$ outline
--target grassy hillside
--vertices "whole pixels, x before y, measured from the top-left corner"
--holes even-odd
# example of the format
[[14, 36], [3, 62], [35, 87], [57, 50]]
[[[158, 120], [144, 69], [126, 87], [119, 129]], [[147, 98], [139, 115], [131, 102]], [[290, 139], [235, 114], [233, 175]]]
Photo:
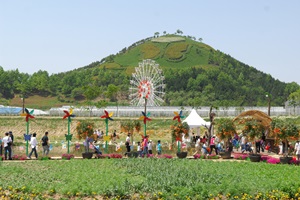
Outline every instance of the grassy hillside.
[[126, 68], [128, 74], [130, 75], [134, 71], [134, 67], [138, 66], [138, 63], [145, 59], [152, 59], [159, 63], [162, 69], [171, 68], [180, 68], [197, 67], [201, 67], [207, 69], [213, 65], [208, 64], [209, 55], [210, 51], [214, 51], [214, 49], [207, 45], [203, 43], [197, 42], [188, 38], [179, 36], [163, 36], [161, 37], [152, 39], [133, 47], [129, 47], [125, 52], [122, 52], [114, 56], [113, 59], [107, 58], [105, 62], [99, 65], [100, 68], [115, 69], [122, 69]]

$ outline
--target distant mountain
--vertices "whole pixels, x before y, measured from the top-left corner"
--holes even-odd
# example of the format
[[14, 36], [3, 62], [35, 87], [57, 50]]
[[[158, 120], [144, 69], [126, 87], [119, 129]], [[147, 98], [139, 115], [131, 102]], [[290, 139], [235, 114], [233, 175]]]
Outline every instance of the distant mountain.
[[[60, 101], [66, 102], [70, 104], [84, 102], [94, 102], [105, 101], [109, 104], [117, 104], [128, 105], [130, 101], [128, 98], [131, 75], [140, 62], [145, 59], [151, 59], [156, 61], [160, 66], [164, 73], [166, 86], [165, 105], [180, 106], [263, 106], [268, 105], [267, 92], [271, 97], [271, 105], [276, 106], [282, 106], [287, 99], [288, 95], [300, 88], [296, 82], [290, 83], [285, 83], [275, 79], [270, 75], [260, 71], [237, 60], [230, 56], [212, 48], [209, 45], [193, 40], [194, 37], [174, 35], [166, 35], [159, 37], [152, 37], [141, 40], [123, 49], [114, 55], [110, 55], [100, 61], [95, 62], [87, 66], [63, 73], [55, 74], [49, 76], [47, 72], [43, 71], [36, 72], [31, 76], [25, 74], [21, 74], [18, 80], [22, 80], [23, 84], [19, 83], [11, 85], [9, 88], [10, 92], [0, 90], [2, 97], [9, 99], [16, 94], [25, 94], [29, 97], [35, 94], [46, 96], [54, 96]], [[14, 72], [14, 75], [18, 74], [20, 72]], [[0, 81], [0, 86], [4, 83]]]

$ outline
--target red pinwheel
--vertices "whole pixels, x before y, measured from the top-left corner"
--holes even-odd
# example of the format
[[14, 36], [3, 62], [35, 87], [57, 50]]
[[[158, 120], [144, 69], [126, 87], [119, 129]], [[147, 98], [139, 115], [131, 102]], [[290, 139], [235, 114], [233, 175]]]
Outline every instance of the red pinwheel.
[[175, 116], [174, 116], [173, 120], [176, 120], [177, 119], [180, 124], [181, 122], [181, 118], [184, 118], [184, 116], [182, 116], [182, 111], [181, 109], [180, 113], [176, 112], [174, 112]]
[[73, 113], [73, 109], [71, 107], [70, 112], [66, 110], [64, 110], [62, 111], [66, 114], [63, 116], [63, 119], [67, 118], [70, 119], [70, 117], [74, 117], [76, 116], [71, 113]]
[[113, 116], [113, 112], [109, 113], [105, 110], [104, 111], [105, 115], [102, 115], [101, 118], [103, 118], [108, 119], [113, 121], [113, 119], [111, 117]]
[[142, 116], [138, 119], [143, 120], [144, 124], [146, 124], [147, 120], [150, 121], [152, 120], [149, 118], [150, 114], [149, 111], [147, 115], [146, 116], [145, 112], [142, 111], [143, 116]]
[[32, 115], [34, 111], [35, 110], [31, 110], [29, 113], [29, 111], [26, 107], [25, 109], [25, 113], [21, 114], [21, 116], [25, 116], [26, 118], [26, 122], [28, 122], [29, 118], [34, 118], [34, 116], [32, 116]]

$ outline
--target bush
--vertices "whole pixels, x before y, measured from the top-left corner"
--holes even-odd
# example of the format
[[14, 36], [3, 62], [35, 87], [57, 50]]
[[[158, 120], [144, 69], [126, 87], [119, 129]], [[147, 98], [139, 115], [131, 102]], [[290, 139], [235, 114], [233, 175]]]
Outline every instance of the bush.
[[76, 126], [77, 135], [78, 139], [83, 139], [81, 138], [85, 139], [87, 137], [91, 137], [93, 135], [94, 131], [93, 128], [94, 130], [94, 124], [93, 122], [85, 121], [79, 121]]

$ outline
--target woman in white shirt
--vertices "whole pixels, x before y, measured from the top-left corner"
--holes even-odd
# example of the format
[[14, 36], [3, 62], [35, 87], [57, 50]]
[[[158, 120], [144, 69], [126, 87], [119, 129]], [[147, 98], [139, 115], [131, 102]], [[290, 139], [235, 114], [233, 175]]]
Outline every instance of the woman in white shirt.
[[300, 144], [298, 140], [295, 145], [295, 149], [297, 157], [298, 162], [300, 159]]
[[8, 153], [8, 159], [11, 160], [12, 160], [11, 153], [12, 155], [11, 146], [12, 141], [11, 136], [10, 138], [8, 131], [6, 134], [5, 132], [5, 137], [3, 137], [2, 141], [4, 149], [5, 160], [7, 160], [7, 151]]
[[148, 150], [149, 154], [152, 154], [152, 141], [151, 139], [148, 143]]
[[32, 149], [29, 155], [28, 154], [28, 159], [31, 159], [31, 156], [34, 151], [35, 155], [35, 156], [37, 160], [38, 156], [36, 149], [37, 144], [36, 133], [33, 133], [33, 137], [31, 139], [30, 144]]

